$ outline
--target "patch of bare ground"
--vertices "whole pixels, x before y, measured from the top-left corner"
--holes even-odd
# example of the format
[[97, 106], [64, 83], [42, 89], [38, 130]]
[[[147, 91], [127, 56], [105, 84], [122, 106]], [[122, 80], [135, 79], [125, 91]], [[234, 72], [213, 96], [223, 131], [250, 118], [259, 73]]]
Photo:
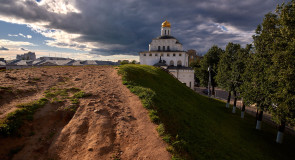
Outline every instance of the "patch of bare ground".
[[[17, 137], [4, 137], [0, 138], [0, 159], [95, 159], [170, 159], [171, 155], [166, 150], [167, 145], [161, 140], [156, 130], [156, 125], [150, 122], [147, 111], [143, 107], [138, 97], [131, 93], [122, 83], [121, 78], [113, 67], [109, 66], [90, 66], [86, 67], [58, 67], [40, 68], [9, 71], [10, 76], [18, 78], [15, 80], [6, 81], [4, 86], [13, 86], [14, 90], [29, 88], [29, 84], [23, 84], [21, 76], [26, 82], [29, 74], [32, 77], [39, 77], [34, 85], [35, 94], [23, 95], [18, 98], [9, 100], [0, 107], [0, 111], [5, 115], [16, 106], [10, 105], [10, 110], [3, 111], [4, 106], [19, 103], [23, 99], [30, 101], [38, 98], [44, 96], [44, 91], [54, 86], [58, 86], [64, 88], [74, 87], [91, 94], [91, 96], [80, 99], [79, 106], [75, 114], [57, 109], [67, 107], [68, 103], [50, 103], [37, 111], [34, 116], [34, 120], [26, 122], [20, 130], [21, 136]], [[0, 77], [1, 85], [3, 85], [1, 76], [5, 76], [6, 72], [0, 72]], [[4, 93], [8, 95], [11, 93]]]

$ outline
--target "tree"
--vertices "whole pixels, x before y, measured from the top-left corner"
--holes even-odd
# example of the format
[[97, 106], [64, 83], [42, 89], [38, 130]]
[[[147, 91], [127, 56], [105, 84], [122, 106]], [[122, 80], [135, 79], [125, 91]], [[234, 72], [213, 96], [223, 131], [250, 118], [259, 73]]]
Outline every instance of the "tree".
[[130, 64], [137, 64], [137, 61], [136, 60], [132, 60]]
[[210, 65], [211, 71], [211, 80], [212, 90], [211, 92], [214, 96], [215, 94], [215, 88], [217, 85], [217, 83], [215, 79], [216, 76], [218, 71], [218, 65], [220, 58], [224, 51], [216, 45], [213, 45], [204, 56], [202, 60], [200, 62], [200, 66], [197, 71], [196, 74], [196, 75], [200, 81], [200, 84], [203, 86], [207, 86], [208, 84], [209, 73], [208, 72], [208, 68]]
[[122, 65], [129, 64], [129, 61], [128, 60], [124, 60], [119, 63]]
[[[272, 64], [268, 71], [269, 79], [270, 82], [273, 87], [272, 89], [271, 96], [272, 105], [270, 109], [272, 113], [272, 118], [279, 124], [279, 128], [277, 136], [277, 143], [282, 143], [285, 126], [287, 124], [295, 125], [295, 53], [295, 27], [295, 1], [293, 0], [286, 4], [278, 5], [276, 12], [276, 16], [274, 21], [275, 29], [268, 31], [272, 34], [275, 35], [274, 39], [270, 45], [272, 46], [270, 53]], [[264, 19], [263, 23], [268, 23], [269, 19]], [[262, 34], [265, 30], [263, 27]]]
[[[252, 52], [252, 45], [247, 44], [245, 48], [240, 48], [237, 53], [236, 55], [235, 53], [236, 58], [234, 59], [236, 59], [232, 64], [232, 78], [233, 86], [235, 94], [236, 96], [237, 92], [240, 94], [244, 91], [243, 90], [242, 85], [246, 79], [243, 77], [245, 72], [246, 66], [246, 65], [248, 62], [250, 53]], [[244, 118], [245, 106], [244, 100], [243, 102], [241, 116], [241, 118]], [[235, 96], [233, 111], [233, 113], [235, 113], [237, 97]]]
[[195, 76], [195, 82], [200, 85], [200, 80], [198, 76], [199, 75], [198, 71], [200, 70], [201, 66], [200, 64], [201, 58], [198, 56], [195, 61], [194, 61], [190, 63], [190, 68], [191, 66], [194, 70]]
[[226, 107], [229, 108], [230, 100], [231, 96], [231, 92], [234, 91], [235, 99], [235, 104], [236, 102], [236, 94], [233, 76], [232, 73], [232, 64], [236, 61], [237, 55], [237, 54], [240, 49], [241, 48], [239, 44], [235, 44], [230, 42], [226, 47], [225, 53], [221, 55], [220, 60], [218, 64], [218, 72], [216, 78], [218, 85], [219, 86], [227, 91], [228, 91], [228, 97]]
[[268, 109], [271, 104], [270, 96], [274, 87], [272, 85], [269, 80], [268, 68], [272, 65], [270, 52], [273, 50], [273, 45], [274, 39], [277, 35], [276, 36], [277, 31], [276, 24], [277, 20], [277, 16], [271, 13], [270, 13], [265, 16], [262, 25], [258, 25], [256, 31], [256, 35], [253, 36], [255, 49], [254, 48], [255, 53], [250, 55], [250, 59], [247, 63], [245, 72], [244, 77], [244, 84], [242, 85], [243, 91], [242, 96], [246, 102], [250, 105], [256, 105], [257, 109], [256, 118], [257, 119], [256, 124], [256, 129], [261, 130], [261, 123], [263, 116], [263, 111]]

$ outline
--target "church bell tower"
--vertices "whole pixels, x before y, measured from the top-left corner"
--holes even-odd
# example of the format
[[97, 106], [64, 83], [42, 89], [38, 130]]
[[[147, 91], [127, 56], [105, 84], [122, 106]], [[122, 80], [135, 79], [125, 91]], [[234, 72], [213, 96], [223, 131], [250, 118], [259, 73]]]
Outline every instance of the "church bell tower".
[[171, 35], [171, 31], [170, 30], [171, 24], [166, 20], [162, 23], [161, 32], [161, 36], [170, 36]]

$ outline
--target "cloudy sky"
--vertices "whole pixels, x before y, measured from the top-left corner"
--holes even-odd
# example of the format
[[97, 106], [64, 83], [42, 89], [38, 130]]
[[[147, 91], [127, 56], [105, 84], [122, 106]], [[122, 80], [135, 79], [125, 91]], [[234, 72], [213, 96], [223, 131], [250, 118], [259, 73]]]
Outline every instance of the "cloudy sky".
[[164, 20], [168, 20], [171, 24], [171, 29], [172, 35], [182, 43], [185, 50], [194, 49], [201, 54], [205, 54], [210, 47], [215, 44], [222, 48], [229, 42], [239, 43], [243, 45], [252, 42], [252, 36], [257, 25], [261, 23], [265, 14], [274, 11], [277, 4], [281, 3], [285, 0], [205, 0], [207, 1], [199, 0], [0, 0], [0, 56], [9, 59], [14, 59], [16, 55], [30, 51], [36, 52], [37, 57], [44, 56], [59, 56], [80, 59], [110, 60], [115, 61], [119, 59], [133, 59], [138, 60], [138, 52], [148, 50], [148, 45], [152, 39], [160, 35], [161, 24]]

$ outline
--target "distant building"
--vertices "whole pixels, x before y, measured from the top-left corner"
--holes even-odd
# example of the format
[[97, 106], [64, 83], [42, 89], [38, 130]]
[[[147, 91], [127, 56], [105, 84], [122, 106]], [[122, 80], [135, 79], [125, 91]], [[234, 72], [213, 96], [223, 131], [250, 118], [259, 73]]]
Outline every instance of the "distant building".
[[73, 60], [69, 58], [59, 57], [41, 57], [37, 59], [44, 60]]
[[5, 59], [4, 58], [0, 58], [0, 61], [5, 62]]
[[166, 69], [172, 74], [181, 82], [186, 84], [186, 85], [192, 89], [194, 89], [194, 71], [193, 69], [189, 67], [189, 54], [183, 50], [182, 44], [175, 38], [171, 35], [171, 28], [170, 22], [166, 21], [162, 23], [161, 32], [161, 36], [158, 37], [152, 40], [152, 41], [149, 45], [149, 51], [139, 52], [140, 58], [140, 64], [151, 65], [161, 67]]
[[[5, 61], [1, 61], [0, 59], [0, 70], [5, 69], [6, 69], [6, 65]], [[2, 58], [1, 57], [1, 59], [2, 59]], [[4, 59], [4, 58], [3, 57], [3, 59]]]
[[65, 60], [43, 60], [37, 59], [39, 60], [8, 60], [5, 64], [5, 62], [0, 61], [0, 69], [1, 67], [1, 66], [6, 68], [7, 69], [15, 69], [30, 68], [34, 67], [51, 66], [76, 66], [95, 65], [119, 65], [119, 63], [115, 62], [108, 61], [104, 61], [86, 60], [73, 60], [69, 59]]
[[17, 55], [16, 58], [18, 60], [36, 60], [36, 56], [34, 52], [29, 52], [21, 55]]

